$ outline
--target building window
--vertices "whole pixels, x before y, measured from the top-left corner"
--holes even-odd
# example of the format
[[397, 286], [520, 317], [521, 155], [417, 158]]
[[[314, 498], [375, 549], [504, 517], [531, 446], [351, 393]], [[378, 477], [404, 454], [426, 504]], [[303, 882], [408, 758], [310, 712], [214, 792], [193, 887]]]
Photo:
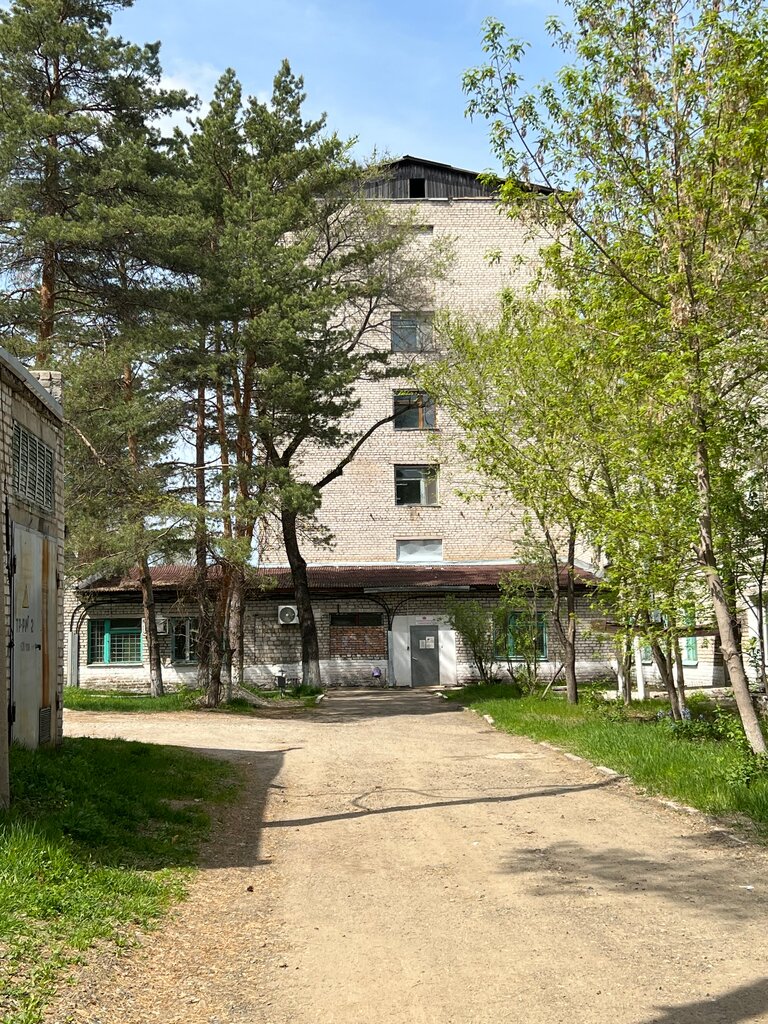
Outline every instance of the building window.
[[346, 612], [342, 613], [331, 613], [330, 618], [330, 627], [352, 627], [356, 626], [377, 627], [382, 627], [382, 613], [360, 612]]
[[177, 663], [184, 663], [193, 664], [197, 662], [198, 622], [197, 618], [177, 618], [171, 620], [172, 654], [172, 662]]
[[12, 450], [13, 486], [16, 494], [48, 511], [52, 510], [54, 505], [54, 452], [33, 434], [16, 422], [13, 428]]
[[391, 348], [393, 352], [417, 352], [428, 351], [432, 346], [432, 318], [430, 314], [422, 313], [392, 313], [390, 318], [391, 324]]
[[695, 636], [684, 637], [683, 665], [692, 667], [698, 665], [698, 638]]
[[[682, 637], [683, 642], [682, 661], [684, 666], [694, 667], [698, 665], [698, 638], [695, 636]], [[689, 608], [685, 610], [683, 617], [685, 624], [691, 627], [695, 627], [696, 623], [696, 613], [694, 608]]]
[[395, 417], [393, 424], [395, 430], [434, 430], [436, 425], [436, 416], [434, 400], [424, 392], [398, 392], [394, 394], [393, 410]]
[[396, 540], [396, 558], [398, 562], [415, 563], [442, 562], [443, 558], [443, 542], [439, 539], [416, 539], [412, 540]]
[[438, 467], [427, 465], [411, 465], [407, 466], [395, 466], [395, 504], [401, 506], [433, 506], [438, 504]]
[[142, 664], [142, 626], [141, 619], [90, 619], [88, 625], [88, 664]]
[[546, 661], [548, 657], [548, 631], [545, 613], [536, 613], [535, 625], [530, 613], [514, 611], [508, 614], [505, 633], [497, 638], [497, 650], [501, 656], [513, 661], [522, 661], [532, 657], [535, 648], [536, 661]]
[[654, 662], [651, 644], [642, 644], [640, 647], [641, 664], [646, 665], [652, 665]]

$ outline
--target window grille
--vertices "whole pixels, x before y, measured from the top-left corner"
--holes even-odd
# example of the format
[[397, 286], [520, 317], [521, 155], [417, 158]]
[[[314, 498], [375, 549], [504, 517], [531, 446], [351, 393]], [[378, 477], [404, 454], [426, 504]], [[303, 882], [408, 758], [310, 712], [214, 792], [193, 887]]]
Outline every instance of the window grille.
[[141, 619], [94, 619], [89, 621], [88, 650], [88, 662], [99, 664], [140, 664], [142, 660], [142, 630]]
[[46, 510], [52, 510], [54, 505], [54, 458], [53, 451], [33, 434], [18, 423], [14, 423], [12, 444], [13, 486], [16, 494]]

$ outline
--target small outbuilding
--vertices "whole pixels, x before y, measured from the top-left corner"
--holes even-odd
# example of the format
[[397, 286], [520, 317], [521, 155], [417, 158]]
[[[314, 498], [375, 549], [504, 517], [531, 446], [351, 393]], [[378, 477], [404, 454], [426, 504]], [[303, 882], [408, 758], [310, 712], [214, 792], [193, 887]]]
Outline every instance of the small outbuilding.
[[0, 604], [0, 628], [6, 639], [5, 656], [0, 662], [0, 700], [7, 713], [7, 727], [0, 731], [0, 801], [7, 800], [8, 741], [32, 748], [60, 741], [62, 720], [63, 598], [62, 594], [64, 529], [63, 496], [63, 413], [61, 403], [61, 375], [51, 371], [31, 372], [5, 350], [0, 347], [0, 499], [2, 503], [3, 528], [0, 532], [0, 563], [3, 573], [3, 600]]

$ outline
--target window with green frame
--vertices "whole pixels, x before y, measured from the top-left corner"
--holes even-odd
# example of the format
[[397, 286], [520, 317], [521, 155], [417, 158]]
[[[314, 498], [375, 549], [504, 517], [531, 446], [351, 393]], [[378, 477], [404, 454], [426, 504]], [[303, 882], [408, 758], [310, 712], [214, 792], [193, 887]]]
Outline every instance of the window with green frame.
[[141, 664], [143, 659], [142, 634], [142, 623], [140, 618], [122, 618], [118, 619], [91, 619], [88, 623], [88, 664]]
[[696, 666], [698, 663], [698, 639], [695, 635], [684, 638], [685, 645], [683, 653], [683, 666]]
[[[523, 661], [523, 653], [528, 641], [532, 636], [532, 624], [530, 615], [526, 612], [518, 611], [508, 612], [505, 635], [497, 635], [496, 642], [498, 655], [514, 661]], [[548, 661], [548, 631], [545, 613], [538, 612], [536, 616], [536, 661]]]

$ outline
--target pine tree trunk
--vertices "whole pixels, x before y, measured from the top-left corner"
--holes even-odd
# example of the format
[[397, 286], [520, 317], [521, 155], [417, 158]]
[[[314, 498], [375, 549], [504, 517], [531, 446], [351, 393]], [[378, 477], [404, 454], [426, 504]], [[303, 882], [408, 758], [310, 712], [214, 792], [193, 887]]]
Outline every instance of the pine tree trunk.
[[[40, 315], [35, 363], [39, 369], [49, 366], [53, 352], [57, 291], [57, 250], [54, 242], [46, 241], [42, 247], [40, 293]], [[58, 136], [51, 135], [46, 139], [49, 150], [45, 158], [45, 191], [44, 208], [47, 216], [55, 217], [57, 213], [57, 202], [60, 186], [58, 155], [60, 143]], [[59, 55], [53, 54], [50, 63], [49, 79], [44, 96], [44, 106], [49, 112], [61, 99], [62, 81]]]
[[764, 551], [763, 556], [763, 564], [757, 588], [757, 618], [759, 638], [758, 650], [759, 656], [759, 670], [760, 676], [759, 681], [760, 685], [764, 692], [768, 693], [768, 680], [766, 676], [765, 624], [765, 602], [764, 583], [766, 568], [766, 557]]
[[148, 645], [148, 656], [150, 676], [150, 693], [152, 697], [162, 696], [164, 692], [162, 673], [162, 664], [157, 626], [155, 600], [150, 568], [146, 557], [141, 557], [138, 564], [141, 574], [141, 581], [144, 627]]
[[40, 295], [40, 317], [37, 348], [35, 360], [37, 368], [43, 368], [49, 366], [52, 354], [55, 325], [56, 285], [56, 251], [53, 243], [46, 243], [43, 248]]
[[222, 669], [221, 674], [223, 690], [223, 698], [226, 703], [232, 700], [233, 693], [232, 686], [232, 669], [233, 653], [231, 641], [231, 614], [234, 579], [229, 572], [228, 577], [222, 597], [224, 602], [221, 637], [222, 641]]
[[219, 589], [213, 604], [213, 610], [211, 634], [209, 671], [208, 676], [206, 694], [206, 706], [213, 708], [218, 707], [221, 701], [223, 662], [222, 640], [224, 629], [226, 597], [226, 590], [223, 585]]
[[209, 590], [207, 555], [208, 544], [206, 515], [207, 499], [205, 471], [205, 406], [206, 392], [204, 383], [199, 383], [196, 402], [195, 451], [195, 498], [197, 517], [195, 523], [195, 587], [198, 610], [198, 642], [197, 646], [198, 668], [197, 676], [199, 688], [207, 694], [208, 690], [211, 661], [212, 633], [212, 615]]
[[283, 538], [291, 571], [300, 624], [302, 656], [302, 683], [311, 686], [322, 686], [319, 659], [319, 645], [308, 580], [306, 563], [301, 554], [298, 541], [296, 513], [283, 510], [281, 516]]
[[232, 659], [231, 681], [234, 687], [241, 687], [244, 682], [244, 612], [245, 608], [244, 595], [244, 582], [242, 572], [238, 569], [234, 574], [230, 613], [229, 634]]

